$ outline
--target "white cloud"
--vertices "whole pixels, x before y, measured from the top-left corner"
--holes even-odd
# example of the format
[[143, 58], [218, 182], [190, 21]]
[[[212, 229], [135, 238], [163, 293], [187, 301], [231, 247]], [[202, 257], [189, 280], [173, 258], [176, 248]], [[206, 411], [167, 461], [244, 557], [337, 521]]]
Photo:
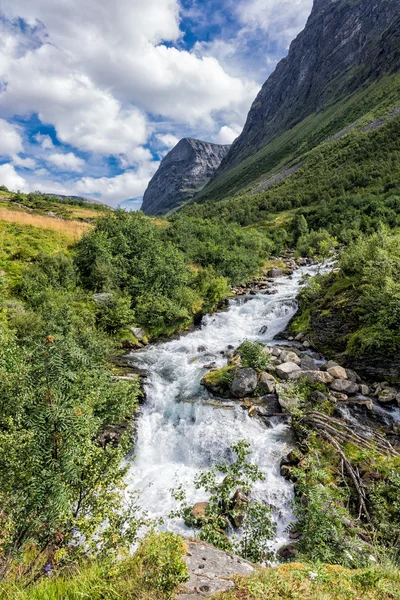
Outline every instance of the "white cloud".
[[28, 191], [28, 186], [26, 181], [16, 172], [14, 168], [10, 163], [0, 165], [0, 185], [4, 185], [12, 191], [20, 190], [23, 191]]
[[245, 0], [236, 4], [236, 10], [239, 17], [245, 28], [242, 34], [246, 35], [250, 30], [260, 29], [268, 33], [269, 39], [282, 42], [288, 45], [304, 26], [309, 15], [313, 4], [313, 0]]
[[162, 144], [163, 148], [167, 148], [169, 150], [176, 146], [179, 141], [180, 141], [179, 138], [174, 135], [170, 133], [166, 133], [168, 134], [158, 134], [155, 136], [158, 141]]
[[27, 157], [28, 158], [23, 158], [17, 155], [12, 155], [12, 159], [13, 163], [15, 166], [30, 170], [35, 169], [36, 165], [36, 163], [34, 159]]
[[214, 141], [219, 144], [232, 144], [235, 139], [239, 136], [242, 130], [241, 126], [237, 124], [232, 124], [229, 126], [223, 126], [215, 137]]
[[74, 154], [75, 153], [70, 152], [65, 154], [60, 153], [56, 153], [52, 154], [47, 157], [47, 162], [51, 163], [59, 169], [64, 171], [81, 172], [85, 165], [85, 161]]
[[22, 138], [17, 128], [3, 119], [0, 119], [0, 155], [7, 156], [11, 156], [18, 153], [23, 152], [23, 147]]
[[121, 174], [111, 178], [103, 177], [99, 178], [85, 177], [77, 181], [74, 186], [75, 193], [89, 195], [100, 195], [101, 200], [115, 206], [127, 198], [140, 198], [146, 189], [148, 182], [159, 166], [159, 162], [152, 162], [141, 166], [136, 170], [128, 170]]
[[[161, 115], [180, 123], [193, 124], [201, 122], [211, 129], [215, 126], [214, 117], [243, 120], [257, 89], [254, 83], [229, 75], [214, 57], [199, 57], [189, 52], [164, 45], [163, 41], [174, 42], [180, 37], [178, 0], [107, 0], [100, 3], [96, 0], [71, 0], [61, 5], [53, 0], [3, 0], [3, 9], [10, 16], [20, 16], [33, 25], [43, 24], [42, 39], [51, 42], [35, 48], [15, 59], [16, 46], [12, 44], [5, 48], [10, 60], [4, 60], [2, 72], [7, 81], [7, 87], [0, 96], [0, 109], [9, 114], [29, 114], [33, 111], [38, 113], [42, 121], [55, 126], [59, 140], [86, 151], [117, 155], [129, 154], [135, 147], [145, 143], [149, 134], [145, 113]], [[29, 95], [25, 88], [29, 80]]]
[[51, 150], [55, 147], [54, 146], [53, 142], [50, 136], [38, 133], [34, 137], [35, 141], [45, 150]]

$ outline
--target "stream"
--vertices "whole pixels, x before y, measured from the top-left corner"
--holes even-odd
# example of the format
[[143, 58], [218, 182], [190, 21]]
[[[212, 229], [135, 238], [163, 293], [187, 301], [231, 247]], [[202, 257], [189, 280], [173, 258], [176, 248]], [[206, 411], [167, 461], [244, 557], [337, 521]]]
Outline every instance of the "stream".
[[270, 546], [275, 550], [289, 541], [285, 529], [292, 520], [291, 501], [293, 497], [293, 485], [280, 476], [280, 461], [291, 449], [291, 434], [289, 425], [277, 420], [270, 429], [260, 421], [250, 417], [237, 401], [216, 402], [200, 384], [201, 379], [208, 370], [204, 366], [215, 362], [219, 368], [227, 364], [226, 352], [237, 347], [246, 339], [271, 344], [275, 335], [284, 330], [297, 309], [296, 298], [302, 285], [303, 274], [316, 275], [317, 266], [298, 269], [291, 278], [283, 277], [276, 279], [271, 288], [279, 291], [274, 295], [258, 294], [254, 296], [231, 299], [227, 311], [204, 316], [201, 328], [174, 340], [148, 347], [132, 355], [138, 366], [150, 373], [145, 388], [147, 399], [138, 420], [136, 445], [128, 476], [128, 489], [140, 491], [140, 504], [154, 518], [164, 517], [168, 529], [184, 535], [191, 535], [191, 530], [186, 527], [181, 519], [168, 519], [169, 513], [177, 507], [169, 489], [184, 485], [189, 502], [193, 503], [207, 500], [207, 495], [194, 487], [193, 480], [198, 471], [229, 458], [231, 445], [243, 439], [250, 441], [252, 453], [251, 458], [265, 474], [265, 481], [257, 484], [253, 495], [271, 506], [277, 527], [276, 538]]

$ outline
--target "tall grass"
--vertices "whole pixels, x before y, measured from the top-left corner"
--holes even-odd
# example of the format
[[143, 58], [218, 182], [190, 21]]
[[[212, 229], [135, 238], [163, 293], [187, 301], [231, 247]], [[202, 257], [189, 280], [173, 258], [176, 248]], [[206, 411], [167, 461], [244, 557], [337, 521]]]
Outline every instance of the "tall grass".
[[0, 209], [0, 221], [15, 223], [26, 225], [42, 229], [49, 229], [62, 234], [71, 241], [78, 241], [86, 231], [90, 228], [90, 224], [82, 222], [64, 220], [51, 217], [4, 209]]

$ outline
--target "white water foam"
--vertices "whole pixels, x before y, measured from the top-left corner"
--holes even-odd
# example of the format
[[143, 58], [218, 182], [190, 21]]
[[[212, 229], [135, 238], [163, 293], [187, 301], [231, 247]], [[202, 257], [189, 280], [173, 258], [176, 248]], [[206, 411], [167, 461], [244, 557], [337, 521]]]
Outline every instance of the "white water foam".
[[135, 451], [128, 477], [129, 490], [141, 491], [140, 504], [155, 518], [164, 517], [168, 529], [186, 535], [191, 533], [180, 519], [169, 519], [168, 514], [177, 507], [169, 490], [182, 484], [187, 492], [188, 500], [194, 503], [208, 498], [194, 487], [193, 480], [198, 471], [224, 459], [229, 459], [231, 445], [243, 439], [250, 441], [252, 453], [251, 458], [265, 474], [266, 480], [256, 486], [255, 495], [273, 508], [273, 517], [277, 525], [277, 534], [272, 547], [277, 548], [287, 542], [286, 528], [292, 520], [291, 501], [293, 497], [293, 486], [280, 476], [280, 460], [290, 451], [292, 442], [289, 427], [281, 422], [269, 429], [261, 422], [249, 416], [238, 403], [227, 402], [226, 406], [213, 405], [209, 395], [200, 385], [200, 380], [207, 371], [203, 366], [215, 361], [219, 368], [227, 364], [223, 354], [231, 347], [237, 348], [244, 339], [270, 343], [275, 335], [284, 329], [297, 310], [296, 298], [305, 274], [315, 275], [317, 267], [305, 267], [295, 272], [292, 278], [283, 277], [276, 280], [273, 286], [279, 292], [274, 296], [259, 294], [244, 301], [238, 298], [232, 301], [227, 311], [204, 317], [201, 328], [175, 340], [149, 347], [133, 355], [138, 365], [149, 371], [149, 380], [145, 387], [147, 399], [139, 419]]

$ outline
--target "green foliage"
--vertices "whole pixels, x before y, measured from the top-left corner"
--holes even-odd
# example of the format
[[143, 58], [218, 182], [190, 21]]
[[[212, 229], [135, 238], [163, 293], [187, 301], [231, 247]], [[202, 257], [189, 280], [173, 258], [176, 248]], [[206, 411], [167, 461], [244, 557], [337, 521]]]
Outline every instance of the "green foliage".
[[374, 524], [378, 531], [381, 542], [392, 548], [398, 561], [400, 554], [400, 475], [398, 469], [392, 469], [387, 478], [377, 482], [374, 487], [369, 497], [372, 508], [372, 516]]
[[116, 292], [130, 300], [130, 308], [134, 311], [136, 324], [147, 328], [154, 335], [173, 332], [187, 326], [197, 313], [215, 309], [219, 302], [229, 295], [229, 284], [245, 280], [252, 273], [256, 272], [263, 260], [270, 252], [272, 245], [265, 236], [257, 232], [247, 232], [235, 225], [227, 226], [215, 220], [193, 219], [174, 217], [169, 227], [161, 227], [140, 213], [127, 213], [118, 210], [112, 216], [98, 220], [95, 230], [84, 237], [77, 246], [75, 261], [84, 287], [95, 292]]
[[[191, 507], [187, 505], [185, 492], [181, 489], [172, 492], [175, 498], [181, 503], [177, 515], [184, 517], [187, 524], [200, 528], [199, 538], [214, 545], [222, 550], [228, 550], [232, 549], [243, 557], [256, 562], [264, 562], [270, 554], [269, 543], [275, 532], [275, 527], [271, 520], [271, 511], [269, 507], [262, 503], [251, 498], [251, 491], [256, 482], [264, 480], [265, 476], [255, 464], [249, 461], [250, 449], [250, 444], [244, 440], [232, 446], [231, 453], [237, 456], [233, 461], [217, 464], [209, 470], [199, 473], [195, 480], [195, 489], [202, 489], [210, 495], [204, 516], [200, 519], [191, 515]], [[227, 536], [225, 531], [230, 527], [241, 530], [242, 536], [239, 540], [233, 542]]]
[[317, 257], [321, 259], [325, 259], [329, 257], [337, 245], [337, 240], [330, 235], [326, 230], [319, 230], [301, 234], [297, 242], [297, 250], [301, 256], [310, 257]]
[[242, 343], [238, 350], [238, 354], [240, 355], [241, 361], [242, 366], [252, 368], [258, 370], [265, 370], [270, 364], [271, 358], [265, 347], [262, 343], [258, 342], [252, 342], [248, 340]]
[[150, 592], [161, 593], [163, 597], [172, 598], [177, 587], [189, 579], [187, 567], [183, 559], [183, 556], [187, 549], [184, 540], [179, 536], [170, 532], [162, 534], [157, 534], [152, 532], [142, 541], [132, 561], [132, 566], [142, 580], [146, 589]]
[[134, 323], [134, 312], [131, 308], [131, 299], [128, 297], [113, 293], [105, 295], [105, 298], [97, 302], [96, 317], [96, 321], [99, 327], [112, 335], [116, 333], [125, 326], [128, 326]]

